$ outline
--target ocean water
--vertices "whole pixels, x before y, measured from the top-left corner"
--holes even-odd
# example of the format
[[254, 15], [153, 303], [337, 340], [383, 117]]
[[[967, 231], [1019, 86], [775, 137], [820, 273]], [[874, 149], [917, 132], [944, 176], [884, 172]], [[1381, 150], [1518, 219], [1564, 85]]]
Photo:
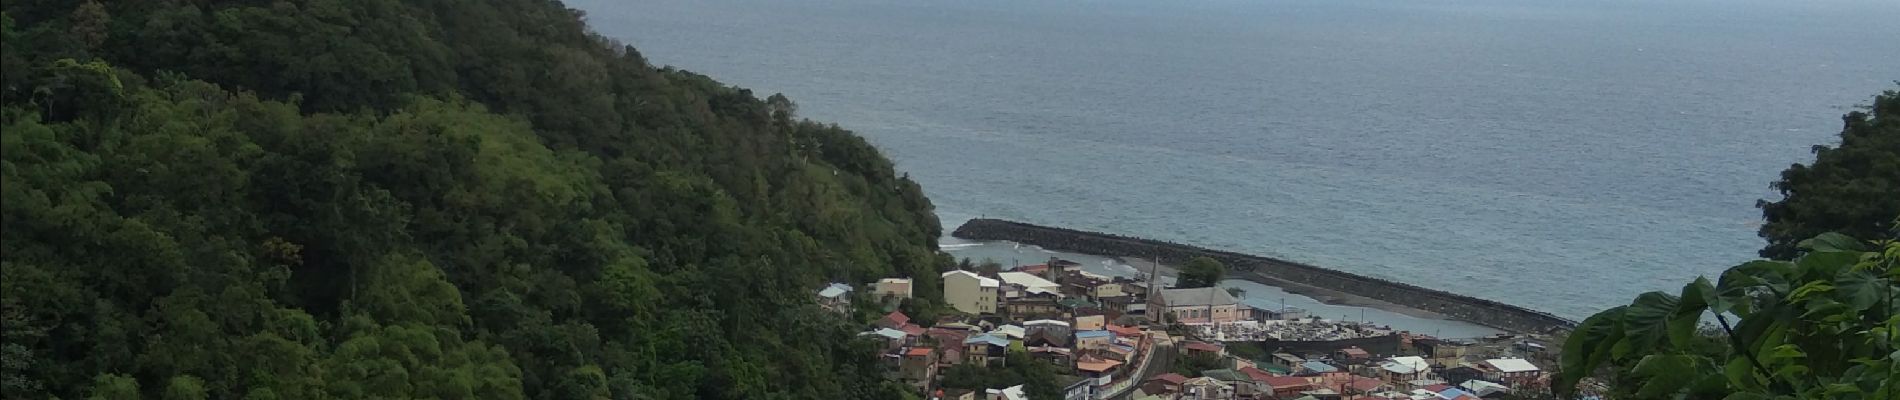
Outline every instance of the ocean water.
[[1117, 0], [646, 0], [577, 0], [595, 30], [634, 46], [653, 62], [695, 71], [765, 94], [782, 91], [799, 104], [802, 116], [841, 124], [869, 138], [926, 188], [948, 226], [979, 215], [1162, 239], [1285, 258], [1512, 303], [1577, 318], [1651, 290], [1669, 290], [1752, 257], [1759, 245], [1757, 200], [1777, 196], [1768, 185], [1788, 164], [1810, 160], [1809, 146], [1835, 143], [1841, 116], [1900, 77], [1900, 0], [1205, 0], [1171, 1]]

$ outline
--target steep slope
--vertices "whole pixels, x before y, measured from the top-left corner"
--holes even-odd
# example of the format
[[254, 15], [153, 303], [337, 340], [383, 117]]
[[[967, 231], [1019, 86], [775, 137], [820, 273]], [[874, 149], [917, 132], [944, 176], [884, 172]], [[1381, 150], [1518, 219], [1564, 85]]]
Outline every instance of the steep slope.
[[689, 72], [650, 66], [636, 51], [590, 34], [578, 14], [556, 2], [529, 0], [83, 2], [4, 1], [0, 73], [0, 179], [0, 313], [0, 388], [11, 398], [420, 398], [876, 398], [900, 396], [900, 390], [880, 380], [848, 324], [811, 306], [810, 292], [826, 281], [914, 275], [924, 298], [935, 298], [938, 224], [922, 191], [864, 140], [838, 127], [795, 119], [793, 103], [777, 95], [768, 100]]

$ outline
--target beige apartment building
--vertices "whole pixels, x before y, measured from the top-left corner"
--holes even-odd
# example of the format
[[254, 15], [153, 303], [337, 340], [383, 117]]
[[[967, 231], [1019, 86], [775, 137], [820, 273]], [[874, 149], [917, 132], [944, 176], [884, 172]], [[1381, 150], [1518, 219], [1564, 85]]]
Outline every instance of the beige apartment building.
[[984, 277], [971, 272], [958, 270], [942, 273], [943, 297], [948, 304], [962, 312], [972, 314], [992, 314], [996, 312], [1000, 280]]

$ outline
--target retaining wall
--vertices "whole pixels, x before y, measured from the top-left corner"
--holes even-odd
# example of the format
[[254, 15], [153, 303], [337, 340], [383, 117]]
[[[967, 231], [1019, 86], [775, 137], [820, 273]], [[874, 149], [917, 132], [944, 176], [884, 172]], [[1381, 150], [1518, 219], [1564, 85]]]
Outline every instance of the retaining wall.
[[1039, 246], [1048, 249], [1096, 255], [1145, 259], [1157, 258], [1164, 264], [1179, 265], [1194, 257], [1204, 256], [1219, 260], [1231, 269], [1230, 277], [1251, 280], [1270, 285], [1278, 285], [1275, 279], [1357, 295], [1442, 314], [1455, 319], [1515, 332], [1542, 332], [1575, 328], [1576, 322], [1546, 313], [1507, 304], [1425, 288], [1409, 284], [1358, 275], [1289, 261], [1161, 241], [1051, 227], [994, 219], [972, 219], [952, 232], [953, 237], [972, 240], [1004, 240]]

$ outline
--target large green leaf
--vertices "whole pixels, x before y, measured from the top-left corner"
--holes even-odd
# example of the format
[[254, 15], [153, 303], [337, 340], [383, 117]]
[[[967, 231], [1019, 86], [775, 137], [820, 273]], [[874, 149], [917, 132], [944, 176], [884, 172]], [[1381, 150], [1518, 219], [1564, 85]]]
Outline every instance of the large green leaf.
[[1724, 365], [1724, 372], [1731, 386], [1743, 390], [1760, 390], [1764, 388], [1763, 383], [1748, 359], [1741, 357], [1733, 357]]
[[1643, 379], [1643, 383], [1636, 396], [1640, 398], [1662, 398], [1687, 391], [1707, 377], [1715, 374], [1710, 360], [1700, 356], [1677, 354], [1644, 356], [1635, 366], [1631, 372]]
[[1623, 330], [1625, 335], [1624, 344], [1618, 345], [1613, 354], [1616, 359], [1623, 359], [1635, 354], [1649, 354], [1661, 349], [1658, 346], [1669, 333], [1671, 316], [1676, 312], [1680, 300], [1674, 296], [1659, 292], [1648, 292], [1639, 295], [1623, 313]]
[[1854, 312], [1858, 312], [1870, 309], [1886, 296], [1889, 296], [1896, 292], [1886, 280], [1877, 276], [1872, 270], [1858, 269], [1841, 272], [1834, 280], [1835, 294], [1837, 300], [1845, 304]]
[[1593, 374], [1596, 368], [1609, 358], [1612, 347], [1623, 340], [1622, 319], [1627, 306], [1617, 306], [1598, 313], [1586, 319], [1573, 330], [1564, 345], [1564, 349], [1560, 361], [1562, 368], [1554, 383], [1555, 390], [1561, 393], [1574, 393], [1576, 383], [1582, 378]]
[[1783, 261], [1758, 260], [1742, 264], [1725, 271], [1718, 279], [1716, 291], [1726, 308], [1739, 316], [1747, 316], [1760, 306], [1763, 298], [1786, 294], [1790, 289], [1790, 281], [1796, 272], [1795, 264]]
[[1759, 354], [1768, 349], [1781, 344], [1794, 315], [1800, 311], [1781, 304], [1777, 304], [1772, 307], [1761, 311], [1750, 317], [1744, 319], [1734, 328], [1733, 337], [1745, 346], [1742, 350], [1754, 354]]
[[1847, 235], [1835, 232], [1831, 232], [1798, 242], [1798, 248], [1812, 252], [1860, 252], [1865, 250], [1861, 242]]
[[1860, 262], [1864, 253], [1852, 252], [1816, 252], [1804, 255], [1795, 262], [1799, 275], [1795, 277], [1800, 281], [1830, 281], [1840, 273], [1848, 270]]
[[1668, 331], [1671, 343], [1678, 348], [1688, 346], [1695, 336], [1697, 326], [1706, 311], [1711, 310], [1719, 313], [1727, 310], [1727, 303], [1716, 295], [1714, 286], [1704, 277], [1699, 278], [1684, 286], [1680, 296], [1680, 303], [1670, 317]]

